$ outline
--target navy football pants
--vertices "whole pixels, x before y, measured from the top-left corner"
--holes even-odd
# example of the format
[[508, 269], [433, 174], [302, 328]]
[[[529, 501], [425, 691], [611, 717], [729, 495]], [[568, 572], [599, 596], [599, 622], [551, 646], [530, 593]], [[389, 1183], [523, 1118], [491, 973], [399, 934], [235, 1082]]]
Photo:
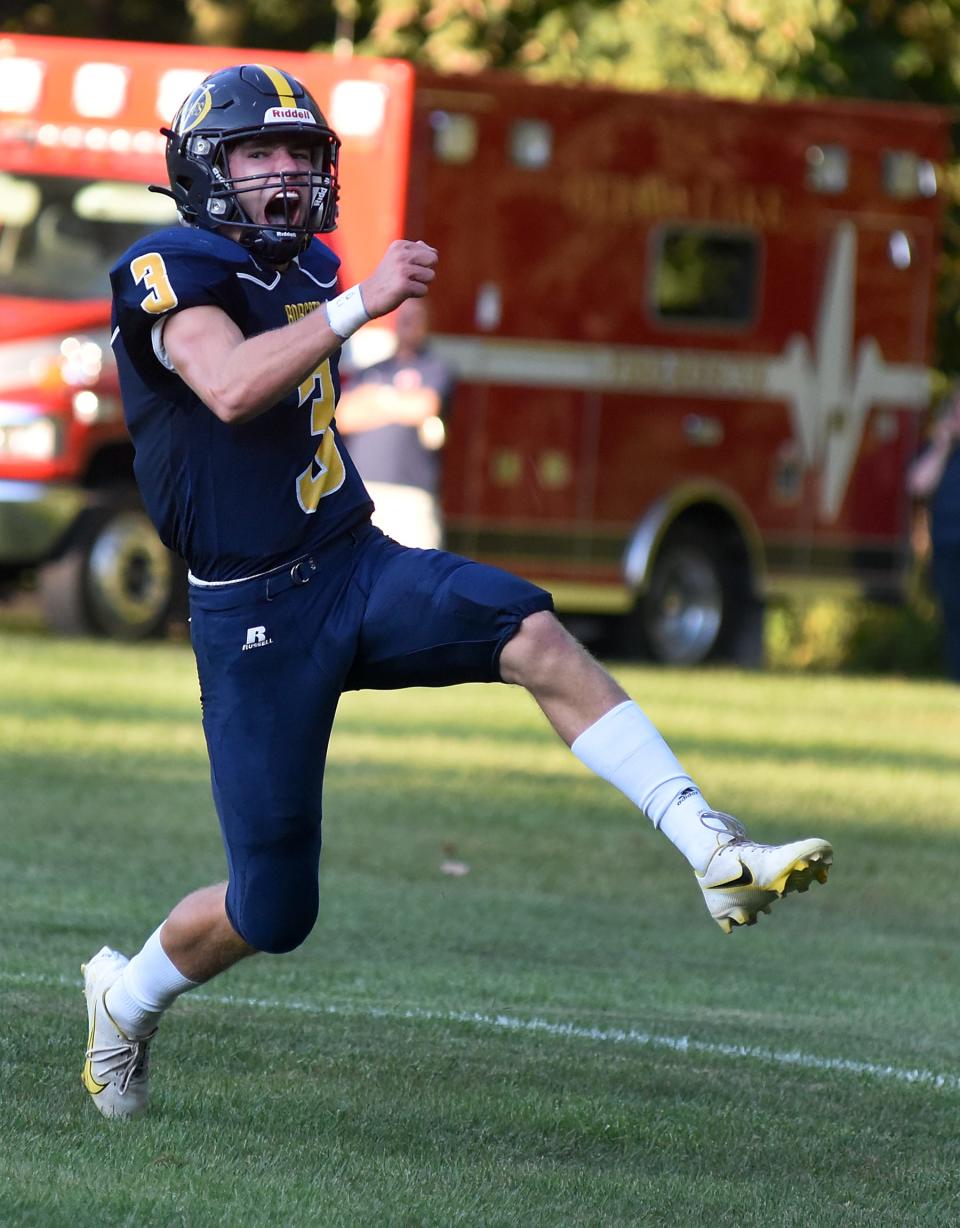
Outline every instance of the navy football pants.
[[261, 577], [220, 588], [190, 588], [191, 633], [197, 661], [213, 791], [228, 860], [227, 914], [236, 931], [255, 949], [277, 953], [291, 950], [305, 939], [318, 916], [322, 781], [328, 743], [339, 697], [343, 691], [499, 681], [499, 652], [530, 613], [553, 608], [549, 593], [508, 573], [446, 552], [408, 549], [368, 524], [314, 553], [310, 559]]

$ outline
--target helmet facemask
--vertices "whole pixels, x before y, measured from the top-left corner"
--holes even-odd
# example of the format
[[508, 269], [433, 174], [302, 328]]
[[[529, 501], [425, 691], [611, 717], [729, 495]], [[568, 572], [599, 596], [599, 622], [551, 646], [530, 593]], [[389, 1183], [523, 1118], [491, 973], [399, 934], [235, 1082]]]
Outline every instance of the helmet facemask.
[[[299, 133], [270, 132], [230, 137], [229, 141], [221, 141], [210, 163], [211, 175], [206, 210], [211, 226], [230, 226], [236, 240], [270, 264], [286, 263], [304, 251], [314, 233], [331, 231], [336, 223], [337, 188], [336, 169], [338, 146], [337, 140], [311, 140], [313, 165], [311, 170], [266, 172], [236, 176], [229, 172], [229, 151], [248, 140], [291, 137], [295, 142], [308, 141]], [[274, 190], [266, 205], [264, 223], [253, 220], [253, 202], [245, 200], [255, 193], [259, 196], [267, 187]], [[207, 139], [195, 136], [194, 143]]]

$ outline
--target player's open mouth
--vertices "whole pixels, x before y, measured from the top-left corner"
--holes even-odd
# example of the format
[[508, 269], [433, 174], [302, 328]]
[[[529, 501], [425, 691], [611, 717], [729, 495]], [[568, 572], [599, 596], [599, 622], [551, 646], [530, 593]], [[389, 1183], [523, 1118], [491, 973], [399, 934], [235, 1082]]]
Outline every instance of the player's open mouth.
[[287, 188], [276, 193], [267, 203], [264, 210], [265, 219], [269, 225], [280, 227], [290, 227], [298, 225], [301, 208], [300, 196], [298, 192]]

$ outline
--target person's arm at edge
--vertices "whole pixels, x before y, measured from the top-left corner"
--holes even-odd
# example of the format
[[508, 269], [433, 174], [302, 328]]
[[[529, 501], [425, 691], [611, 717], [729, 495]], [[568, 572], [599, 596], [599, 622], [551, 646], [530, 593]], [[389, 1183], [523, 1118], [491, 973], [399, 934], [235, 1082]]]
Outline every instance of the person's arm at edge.
[[955, 440], [955, 436], [947, 423], [942, 423], [933, 431], [928, 447], [912, 462], [907, 471], [907, 491], [913, 497], [919, 499], [929, 498], [935, 491], [941, 480]]

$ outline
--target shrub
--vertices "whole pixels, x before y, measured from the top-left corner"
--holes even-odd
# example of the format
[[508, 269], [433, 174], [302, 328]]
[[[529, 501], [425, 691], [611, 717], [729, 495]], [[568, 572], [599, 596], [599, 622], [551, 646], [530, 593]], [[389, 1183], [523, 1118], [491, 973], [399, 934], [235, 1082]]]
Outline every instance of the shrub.
[[890, 605], [858, 599], [826, 598], [798, 599], [772, 606], [766, 619], [765, 646], [767, 665], [776, 669], [903, 675], [932, 677], [943, 676], [942, 632], [939, 614], [924, 574], [917, 577], [904, 605]]

